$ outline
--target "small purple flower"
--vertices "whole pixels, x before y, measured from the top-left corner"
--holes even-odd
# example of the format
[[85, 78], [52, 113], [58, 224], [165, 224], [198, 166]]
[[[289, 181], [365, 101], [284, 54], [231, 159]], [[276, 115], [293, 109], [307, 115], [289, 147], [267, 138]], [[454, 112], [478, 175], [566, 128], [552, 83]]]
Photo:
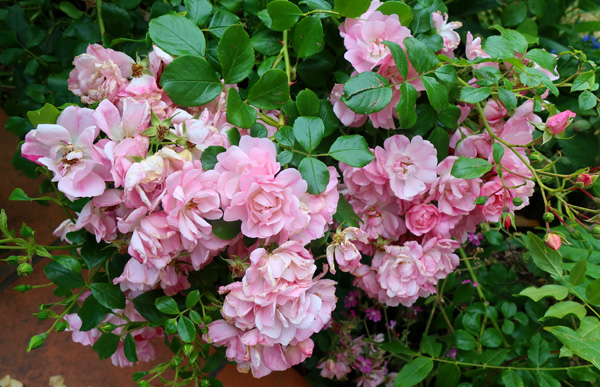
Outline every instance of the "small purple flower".
[[599, 42], [597, 44], [596, 42], [593, 46], [593, 49], [599, 49], [600, 47], [600, 42]]
[[483, 239], [483, 235], [479, 233], [467, 233], [468, 239], [472, 244], [476, 246], [480, 246]]
[[397, 324], [398, 323], [394, 320], [390, 320], [389, 325], [388, 323], [388, 328], [392, 330], [394, 329], [394, 328]]
[[423, 309], [417, 306], [413, 306], [411, 307], [416, 313], [423, 312]]
[[465, 279], [467, 280], [463, 280], [462, 283], [463, 284], [468, 284], [472, 282], [471, 279]]
[[381, 312], [378, 310], [372, 308], [368, 308], [366, 311], [366, 318], [372, 321], [377, 322], [381, 321]]
[[361, 355], [359, 355], [356, 360], [355, 368], [356, 367], [358, 367], [361, 372], [364, 373], [370, 373], [372, 370], [372, 363], [371, 359], [366, 359]]
[[357, 306], [359, 294], [358, 291], [350, 291], [346, 297], [345, 296], [344, 304], [347, 309]]
[[355, 311], [352, 309], [350, 309], [349, 312], [351, 317], [354, 318], [356, 315]]
[[583, 39], [583, 42], [587, 42], [590, 38], [591, 37], [587, 34], [583, 37], [582, 41]]
[[473, 287], [477, 287], [480, 285], [476, 282], [473, 282]]
[[446, 353], [446, 357], [453, 358], [451, 359], [456, 359], [457, 354], [457, 350], [453, 348]]

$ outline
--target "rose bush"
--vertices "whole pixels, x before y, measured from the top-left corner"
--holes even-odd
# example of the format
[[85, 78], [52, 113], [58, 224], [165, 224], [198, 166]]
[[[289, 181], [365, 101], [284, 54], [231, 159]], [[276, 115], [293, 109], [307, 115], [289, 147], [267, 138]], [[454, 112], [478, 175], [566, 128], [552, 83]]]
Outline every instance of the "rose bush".
[[[69, 217], [54, 231], [71, 255], [52, 255], [53, 247], [37, 245], [32, 231], [24, 225], [18, 238], [1, 218], [2, 248], [23, 252], [4, 259], [28, 275], [34, 254], [52, 259], [44, 270], [66, 307], [59, 311], [43, 305], [55, 320], [47, 331], [32, 338], [28, 350], [39, 347], [52, 330], [69, 330], [76, 340], [121, 367], [156, 357], [155, 337], [163, 337], [174, 359], [133, 377], [139, 385], [220, 385], [212, 373], [226, 359], [257, 378], [297, 366], [313, 384], [344, 383], [361, 386], [413, 386], [423, 381], [440, 385], [557, 385], [562, 379], [575, 386], [597, 378], [600, 298], [598, 201], [597, 157], [577, 154], [587, 141], [597, 145], [596, 64], [585, 39], [572, 49], [537, 32], [558, 16], [549, 11], [546, 21], [539, 1], [515, 1], [498, 10], [491, 6], [487, 19], [462, 5], [435, 1], [228, 1], [212, 5], [206, 0], [155, 2], [147, 13], [141, 1], [104, 3], [83, 11], [65, 1], [57, 8], [75, 20], [96, 16], [100, 35], [78, 46], [61, 84], [78, 98], [31, 94], [40, 108], [27, 114], [31, 124], [15, 117], [9, 125], [25, 138], [15, 164], [34, 175], [43, 172], [53, 193], [34, 199], [17, 187], [10, 199], [51, 201], [63, 207]], [[516, 211], [534, 207], [526, 216], [544, 222], [538, 233], [517, 231]], [[113, 22], [140, 5], [143, 27], [121, 31]], [[22, 39], [14, 23], [25, 15], [17, 4], [4, 13], [9, 34]], [[169, 382], [163, 377], [168, 368], [175, 369], [175, 379]], [[577, 3], [579, 12], [595, 6]]]

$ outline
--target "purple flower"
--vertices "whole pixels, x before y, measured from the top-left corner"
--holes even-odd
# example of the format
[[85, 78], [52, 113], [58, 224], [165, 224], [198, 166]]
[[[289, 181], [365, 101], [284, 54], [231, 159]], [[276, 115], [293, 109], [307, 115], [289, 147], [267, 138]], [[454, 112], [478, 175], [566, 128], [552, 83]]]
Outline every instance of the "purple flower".
[[463, 280], [462, 283], [463, 284], [467, 284], [473, 282], [469, 279], [465, 279], [467, 280]]
[[370, 320], [376, 322], [381, 321], [381, 312], [378, 310], [372, 308], [368, 308], [366, 311], [366, 317]]
[[483, 238], [483, 235], [479, 233], [467, 233], [468, 239], [472, 244], [476, 246], [480, 246]]
[[394, 320], [390, 320], [388, 326], [389, 330], [390, 328], [392, 331], [397, 324], [398, 323]]
[[358, 291], [350, 291], [348, 295], [345, 298], [344, 304], [346, 308], [351, 308], [357, 306], [359, 294]]
[[453, 348], [446, 353], [446, 357], [448, 357], [454, 359], [455, 359], [457, 354], [457, 350]]
[[477, 287], [480, 285], [476, 282], [473, 282], [473, 287]]
[[583, 39], [583, 42], [587, 42], [590, 38], [591, 37], [587, 34], [583, 37], [582, 41]]
[[359, 369], [362, 373], [370, 373], [372, 370], [372, 363], [371, 359], [366, 359], [361, 355], [359, 355], [356, 360], [355, 367]]

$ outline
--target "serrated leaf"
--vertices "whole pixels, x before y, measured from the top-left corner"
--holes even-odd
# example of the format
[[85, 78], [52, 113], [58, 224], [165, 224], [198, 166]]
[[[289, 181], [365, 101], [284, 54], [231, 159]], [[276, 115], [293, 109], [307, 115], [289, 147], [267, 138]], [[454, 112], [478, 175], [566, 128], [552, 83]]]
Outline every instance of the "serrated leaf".
[[431, 358], [419, 357], [404, 365], [398, 373], [394, 382], [394, 387], [411, 387], [419, 383], [426, 378], [433, 368], [433, 361]]
[[208, 170], [212, 170], [218, 161], [217, 156], [221, 153], [226, 151], [224, 147], [218, 146], [208, 146], [202, 153], [201, 158], [201, 162], [203, 169]]
[[459, 178], [468, 179], [473, 179], [478, 178], [486, 174], [492, 168], [492, 164], [483, 159], [467, 157], [468, 156], [460, 156], [454, 163], [451, 172], [452, 176]]
[[89, 286], [92, 293], [99, 304], [109, 309], [125, 309], [126, 304], [126, 300], [124, 295], [118, 286], [106, 283], [93, 283], [89, 285]]
[[118, 347], [120, 340], [119, 336], [111, 333], [102, 333], [99, 339], [93, 344], [93, 348], [95, 352], [97, 352], [101, 360], [107, 359], [113, 355], [116, 351]]
[[258, 81], [251, 88], [247, 100], [249, 104], [263, 109], [272, 110], [281, 108], [286, 103], [289, 98], [289, 87], [287, 75], [284, 71], [277, 69], [272, 69], [265, 72]]
[[545, 285], [540, 288], [537, 288], [533, 286], [527, 288], [521, 291], [518, 295], [526, 296], [530, 298], [536, 302], [540, 300], [545, 297], [552, 297], [558, 300], [562, 300], [567, 297], [568, 293], [568, 289], [560, 285]]
[[367, 165], [373, 160], [374, 156], [370, 150], [364, 137], [360, 135], [351, 135], [349, 136], [341, 136], [337, 138], [330, 148], [328, 154], [337, 160], [345, 163], [353, 167], [361, 168]]
[[531, 232], [527, 233], [529, 241], [529, 249], [534, 262], [538, 268], [552, 275], [562, 276], [562, 257], [558, 252], [548, 247], [541, 239]]
[[161, 77], [160, 82], [170, 98], [177, 104], [188, 107], [203, 105], [211, 101], [220, 94], [223, 88], [220, 78], [204, 58], [192, 56], [180, 56], [172, 61], [165, 69]]
[[408, 75], [409, 66], [408, 62], [407, 55], [402, 47], [397, 43], [390, 41], [383, 41], [382, 43], [386, 45], [389, 49], [396, 65], [402, 78], [406, 80]]
[[600, 346], [597, 339], [590, 340], [582, 338], [578, 333], [567, 327], [561, 326], [557, 326], [553, 327], [545, 327], [545, 329], [553, 334], [570, 350], [578, 356], [592, 363], [596, 368], [600, 369]]
[[223, 79], [226, 84], [235, 84], [240, 82], [249, 76], [253, 68], [255, 59], [254, 50], [251, 45], [249, 36], [241, 24], [236, 24], [229, 27], [224, 31], [223, 35], [219, 41], [217, 48], [217, 52], [221, 66]]
[[321, 119], [314, 117], [298, 117], [293, 124], [293, 129], [294, 137], [303, 148], [306, 151], [310, 153], [319, 145], [324, 135], [324, 125]]
[[481, 87], [477, 88], [471, 87], [462, 87], [460, 94], [460, 99], [461, 101], [473, 104], [483, 101], [491, 95], [491, 87]]
[[570, 281], [572, 285], [577, 286], [582, 284], [586, 281], [587, 263], [587, 258], [581, 260], [575, 264], [575, 266], [571, 269], [570, 274]]
[[325, 44], [323, 40], [323, 28], [320, 18], [315, 15], [303, 18], [295, 27], [293, 38], [293, 46], [299, 58], [309, 57], [318, 53], [324, 49]]
[[164, 15], [157, 18], [152, 19], [149, 24], [149, 34], [153, 42], [168, 53], [172, 55], [180, 56], [187, 55], [203, 57], [205, 53], [206, 44], [204, 36], [201, 30], [189, 19], [180, 15]]
[[413, 37], [408, 37], [403, 41], [411, 64], [419, 74], [426, 72], [434, 68], [439, 62], [435, 53], [428, 48], [424, 43]]
[[312, 157], [306, 157], [299, 163], [298, 169], [301, 174], [303, 179], [306, 181], [308, 186], [307, 191], [311, 194], [319, 194], [325, 190], [329, 182], [329, 171], [324, 163], [317, 159]]
[[134, 363], [138, 362], [137, 351], [136, 343], [134, 339], [131, 335], [132, 334], [127, 334], [127, 335], [124, 341], [124, 346], [123, 348], [125, 357], [131, 362]]
[[384, 109], [390, 102], [393, 94], [388, 81], [380, 75], [369, 71], [359, 74], [349, 79], [344, 86], [344, 95], [341, 100], [352, 110], [357, 113], [364, 114], [369, 114], [378, 112]]
[[410, 128], [414, 126], [417, 122], [417, 114], [415, 108], [416, 101], [418, 94], [416, 90], [412, 85], [407, 83], [403, 83], [400, 87], [400, 93], [401, 91], [400, 99], [396, 107], [400, 123], [400, 128]]
[[163, 296], [155, 299], [155, 305], [158, 310], [164, 313], [171, 315], [176, 315], [180, 313], [178, 306], [176, 302], [172, 297], [168, 296]]
[[190, 319], [185, 316], [180, 316], [178, 323], [178, 334], [180, 339], [185, 342], [190, 343], [194, 342], [197, 333], [195, 325]]
[[229, 90], [227, 94], [227, 105], [226, 116], [227, 122], [238, 127], [246, 129], [250, 128], [257, 121], [257, 114], [256, 109], [244, 103], [236, 89], [232, 87]]
[[444, 110], [448, 104], [448, 90], [442, 85], [434, 78], [429, 76], [422, 76], [421, 79], [425, 88], [428, 98], [431, 104], [437, 112]]

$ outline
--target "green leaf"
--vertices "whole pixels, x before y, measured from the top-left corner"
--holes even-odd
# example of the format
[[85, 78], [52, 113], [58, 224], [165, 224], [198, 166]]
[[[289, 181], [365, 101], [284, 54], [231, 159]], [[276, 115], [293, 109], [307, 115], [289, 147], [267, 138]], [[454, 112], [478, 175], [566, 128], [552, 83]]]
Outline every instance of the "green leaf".
[[311, 89], [306, 89], [297, 94], [296, 101], [296, 106], [298, 111], [300, 115], [305, 116], [319, 116], [320, 106], [320, 102], [318, 97]]
[[367, 11], [371, 3], [370, 0], [334, 0], [334, 10], [339, 13], [343, 16], [351, 18], [356, 18], [360, 16]]
[[544, 315], [540, 320], [546, 320], [551, 317], [562, 318], [570, 314], [574, 314], [576, 316], [581, 320], [582, 318], [586, 316], [586, 311], [585, 307], [577, 302], [571, 301], [562, 301], [550, 306], [546, 311]]
[[336, 211], [333, 217], [339, 224], [345, 227], [360, 227], [361, 220], [356, 213], [353, 208], [344, 196], [340, 193]]
[[552, 274], [550, 275], [562, 276], [562, 257], [558, 252], [548, 247], [544, 242], [544, 241], [531, 232], [527, 233], [529, 241], [529, 249], [534, 262], [537, 267], [546, 272]]
[[501, 161], [503, 157], [504, 153], [504, 147], [502, 144], [498, 143], [494, 143], [493, 146], [493, 160], [497, 163], [499, 164]]
[[68, 16], [73, 19], [77, 19], [81, 18], [82, 15], [83, 17], [84, 12], [78, 9], [76, 6], [69, 2], [65, 1], [61, 1], [58, 7], [58, 8]]
[[210, 17], [212, 13], [212, 6], [208, 0], [183, 0], [187, 10], [186, 16], [192, 20], [197, 26], [203, 25], [207, 22]]
[[503, 382], [506, 387], [524, 387], [524, 383], [522, 379], [515, 371], [508, 369], [503, 371], [502, 372], [501, 376]]
[[31, 201], [32, 199], [28, 197], [26, 193], [20, 188], [15, 188], [9, 197], [9, 200], [14, 201]]
[[548, 343], [544, 340], [539, 332], [531, 338], [529, 348], [527, 352], [528, 357], [535, 365], [540, 366], [545, 363], [548, 359], [550, 355], [550, 351]]
[[482, 45], [483, 50], [493, 58], [496, 59], [505, 59], [514, 57], [514, 51], [511, 44], [509, 40], [503, 36], [491, 36], [484, 41]]
[[[235, 146], [239, 145], [240, 138], [240, 134], [238, 128], [234, 127], [226, 131], [227, 136], [229, 141], [231, 145], [235, 145]], [[228, 103], [228, 109], [230, 109], [230, 105]]]
[[27, 117], [33, 126], [36, 127], [41, 124], [55, 124], [60, 112], [56, 107], [50, 104], [46, 103], [43, 107], [37, 110], [27, 112]]
[[341, 100], [352, 110], [357, 113], [364, 114], [369, 114], [381, 111], [389, 104], [392, 98], [392, 91], [388, 81], [380, 75], [372, 72], [363, 72], [351, 78], [345, 83], [344, 90], [344, 95]]
[[213, 16], [209, 25], [209, 31], [214, 37], [221, 38], [225, 30], [230, 26], [239, 22], [240, 18], [232, 13], [222, 9], [218, 9]]
[[582, 337], [576, 332], [567, 327], [561, 326], [555, 326], [553, 327], [545, 327], [545, 329], [553, 334], [571, 351], [578, 356], [592, 363], [596, 368], [600, 369], [600, 346], [598, 341], [596, 338], [589, 340]]
[[450, 137], [447, 131], [440, 127], [436, 127], [429, 135], [428, 139], [435, 147], [437, 151], [437, 155], [438, 161], [440, 161], [446, 158], [448, 154], [449, 145]]
[[102, 3], [101, 7], [105, 26], [106, 32], [112, 36], [123, 36], [130, 30], [131, 26], [131, 19], [128, 14], [126, 10], [114, 4], [108, 3]]
[[204, 36], [201, 30], [189, 19], [180, 15], [163, 15], [150, 21], [149, 26], [149, 33], [151, 40], [168, 53], [173, 55], [180, 56], [188, 55], [197, 56], [204, 56], [205, 52], [206, 44]]
[[89, 285], [89, 286], [95, 299], [97, 300], [99, 304], [109, 309], [125, 309], [126, 304], [126, 300], [124, 295], [118, 286], [106, 283], [93, 283]]
[[296, 23], [303, 13], [299, 7], [289, 1], [283, 0], [276, 0], [268, 3], [267, 6], [267, 11], [272, 22], [270, 28], [277, 31], [281, 31], [291, 29]]
[[527, 51], [528, 45], [527, 39], [518, 31], [507, 29], [499, 25], [495, 25], [490, 28], [494, 28], [501, 32], [503, 36], [513, 50], [523, 54]]
[[250, 40], [255, 50], [262, 54], [269, 56], [273, 56], [278, 54], [281, 50], [282, 46], [280, 42], [281, 34], [274, 31], [268, 30], [263, 30], [256, 33], [252, 36]]
[[267, 138], [268, 136], [268, 131], [266, 127], [260, 123], [256, 122], [250, 129], [250, 135], [251, 137], [260, 138]]
[[155, 303], [156, 299], [164, 294], [161, 289], [159, 289], [146, 292], [141, 294], [133, 299], [133, 302], [136, 309], [143, 317], [149, 321], [153, 322], [165, 317], [167, 316], [161, 312], [156, 308]]
[[173, 60], [165, 69], [161, 77], [160, 82], [167, 93], [174, 103], [187, 107], [198, 106], [205, 104], [211, 101], [220, 94], [223, 88], [220, 78], [204, 58], [192, 56], [182, 56]]
[[59, 286], [71, 289], [81, 287], [85, 285], [85, 283], [81, 274], [81, 266], [79, 262], [72, 258], [64, 256], [55, 256], [53, 261], [44, 267], [44, 272], [49, 279], [54, 283]]
[[508, 90], [504, 88], [499, 88], [498, 91], [498, 95], [501, 101], [504, 105], [507, 110], [510, 110], [514, 109], [517, 105], [517, 99], [513, 92]]
[[418, 357], [413, 360], [402, 367], [394, 382], [394, 387], [411, 387], [419, 383], [426, 378], [433, 368], [433, 360], [430, 358], [422, 357]]
[[515, 324], [510, 320], [504, 320], [503, 324], [502, 325], [502, 332], [506, 334], [506, 335], [510, 335], [514, 332], [515, 328]]
[[527, 5], [525, 1], [519, 1], [511, 3], [503, 9], [501, 16], [502, 21], [503, 25], [508, 26], [516, 26], [525, 20], [527, 16]]
[[538, 372], [537, 374], [537, 378], [538, 386], [541, 387], [561, 387], [561, 383], [555, 379], [552, 375], [546, 372]]
[[598, 381], [599, 375], [593, 371], [589, 368], [570, 368], [567, 370], [567, 374], [570, 379], [581, 381], [594, 382]]
[[323, 29], [321, 21], [317, 15], [303, 18], [295, 27], [293, 38], [293, 46], [299, 58], [309, 57], [322, 51], [325, 45], [323, 38]]
[[405, 26], [409, 26], [413, 19], [413, 15], [410, 6], [399, 1], [389, 1], [380, 5], [377, 11], [379, 11], [385, 15], [390, 15], [394, 14], [398, 15], [399, 19], [401, 25]]
[[279, 128], [277, 132], [275, 134], [275, 139], [280, 145], [288, 147], [293, 147], [295, 142], [295, 136], [294, 138], [293, 128], [289, 126], [284, 126], [280, 128]]
[[586, 295], [589, 303], [596, 306], [600, 305], [600, 279], [597, 279], [592, 282], [586, 287]]
[[241, 233], [241, 221], [237, 221], [229, 222], [219, 219], [220, 220], [209, 221], [212, 226], [212, 233], [219, 238], [225, 240], [229, 240], [234, 238]]
[[575, 266], [571, 269], [570, 274], [570, 281], [572, 285], [577, 286], [582, 284], [586, 281], [587, 263], [587, 258], [581, 260], [575, 264]]
[[284, 71], [277, 69], [272, 69], [265, 72], [257, 82], [251, 88], [246, 102], [261, 109], [272, 110], [279, 109], [286, 103], [289, 98], [289, 85], [287, 76]]
[[135, 363], [138, 362], [137, 351], [136, 343], [134, 339], [131, 335], [132, 334], [127, 334], [127, 335], [124, 341], [124, 354], [127, 359], [131, 362]]
[[400, 99], [396, 107], [400, 123], [400, 128], [410, 128], [414, 126], [417, 122], [417, 114], [415, 108], [416, 101], [418, 94], [415, 88], [411, 84], [407, 83], [403, 83], [400, 87], [400, 93], [401, 91]]
[[171, 315], [176, 315], [180, 313], [178, 306], [176, 302], [172, 297], [168, 296], [163, 296], [155, 299], [155, 305], [158, 310], [164, 313]]
[[233, 86], [228, 90], [227, 97], [227, 105], [226, 116], [227, 122], [238, 127], [247, 129], [253, 126], [257, 119], [257, 114], [256, 109], [244, 103], [241, 98], [238, 91]]
[[454, 163], [451, 171], [451, 175], [458, 178], [469, 179], [473, 179], [478, 178], [486, 174], [492, 168], [492, 164], [483, 159], [476, 158], [472, 158], [465, 156], [460, 156]]
[[407, 37], [403, 42], [406, 48], [408, 56], [412, 65], [419, 74], [426, 72], [434, 68], [439, 62], [435, 53], [428, 48], [425, 44], [413, 37]]
[[555, 67], [557, 66], [557, 58], [552, 54], [544, 50], [540, 49], [533, 49], [528, 51], [525, 57], [531, 60], [537, 64], [541, 67], [549, 71], [555, 75], [558, 75], [555, 71]]
[[485, 329], [481, 338], [481, 344], [487, 347], [493, 348], [497, 348], [498, 347], [502, 344], [502, 340], [499, 331], [495, 328], [493, 327]]
[[106, 316], [110, 311], [110, 309], [100, 305], [93, 295], [89, 295], [84, 301], [81, 308], [77, 312], [77, 314], [80, 318], [82, 322], [80, 329], [81, 332], [86, 332], [98, 326], [103, 321]]
[[568, 293], [569, 293], [568, 289], [560, 285], [544, 285], [543, 287], [539, 288], [532, 286], [525, 289], [520, 292], [519, 295], [526, 296], [530, 298], [536, 302], [540, 300], [545, 297], [552, 297], [558, 300], [562, 300], [567, 297]]
[[586, 110], [591, 109], [595, 107], [597, 103], [597, 100], [595, 95], [589, 91], [588, 92], [587, 90], [580, 94], [578, 99], [579, 103], [579, 108], [582, 110]]
[[99, 339], [93, 344], [93, 348], [95, 352], [97, 352], [101, 360], [107, 359], [113, 355], [116, 351], [118, 347], [120, 340], [119, 336], [111, 333], [102, 333]]
[[455, 69], [452, 65], [443, 65], [435, 70], [434, 73], [441, 81], [451, 84], [458, 84], [458, 78], [457, 73]]
[[208, 170], [212, 170], [217, 163], [218, 162], [217, 157], [218, 154], [225, 152], [225, 148], [220, 146], [209, 146], [202, 152], [201, 157], [201, 161], [203, 169]]
[[95, 239], [96, 238], [89, 234], [88, 235], [85, 242], [81, 250], [81, 256], [89, 270], [93, 268], [105, 260], [109, 258], [115, 253], [115, 249], [103, 242], [97, 243]]
[[421, 79], [427, 93], [427, 96], [431, 104], [437, 112], [444, 110], [448, 104], [448, 90], [442, 85], [433, 77], [427, 76], [422, 76]]
[[501, 307], [501, 311], [505, 318], [509, 318], [513, 317], [516, 313], [517, 311], [517, 307], [515, 303], [507, 301], [503, 303]]
[[399, 342], [395, 341], [393, 342], [386, 342], [376, 343], [376, 345], [384, 351], [396, 354], [402, 354], [412, 356], [417, 353]]
[[462, 87], [460, 94], [460, 100], [464, 102], [475, 104], [484, 100], [490, 96], [492, 91], [491, 87], [481, 87], [477, 88], [471, 87]]
[[310, 157], [306, 157], [299, 163], [298, 169], [301, 174], [303, 179], [308, 183], [308, 193], [316, 195], [324, 191], [329, 182], [329, 171], [324, 163], [315, 158]]
[[311, 153], [320, 143], [324, 135], [324, 124], [320, 118], [312, 117], [298, 117], [295, 121], [293, 127], [293, 132], [295, 137], [298, 142], [307, 152]]
[[[406, 80], [408, 75], [409, 66], [407, 56], [403, 48], [397, 43], [390, 41], [383, 41], [382, 43], [386, 45], [389, 49], [396, 65], [402, 78]], [[386, 4], [385, 2], [382, 6]]]
[[457, 348], [468, 351], [473, 350], [477, 345], [477, 340], [469, 333], [464, 330], [456, 330], [454, 333], [454, 337], [455, 343]]
[[196, 324], [200, 324], [202, 323], [202, 319], [199, 313], [194, 310], [190, 310], [189, 315], [191, 320]]
[[346, 136], [341, 136], [337, 138], [330, 148], [328, 154], [335, 159], [345, 163], [353, 167], [360, 168], [364, 167], [372, 161], [374, 157], [373, 153], [370, 150], [364, 137], [360, 135], [350, 135]]
[[188, 309], [192, 309], [198, 302], [200, 298], [199, 290], [195, 290], [191, 292], [186, 296], [186, 306]]
[[180, 339], [185, 342], [190, 343], [194, 342], [197, 334], [195, 325], [189, 318], [185, 316], [181, 316], [178, 322], [178, 334]]
[[594, 86], [595, 82], [595, 70], [591, 70], [581, 74], [574, 80], [571, 88], [571, 92], [578, 91], [589, 90]]
[[457, 365], [448, 363], [444, 363], [438, 368], [435, 386], [438, 387], [452, 387], [457, 386], [459, 382], [461, 377], [461, 373], [460, 369]]
[[248, 77], [252, 70], [255, 58], [254, 54], [254, 50], [251, 45], [249, 36], [241, 24], [234, 24], [226, 29], [217, 46], [217, 52], [221, 66], [223, 79], [226, 84], [236, 84]]

